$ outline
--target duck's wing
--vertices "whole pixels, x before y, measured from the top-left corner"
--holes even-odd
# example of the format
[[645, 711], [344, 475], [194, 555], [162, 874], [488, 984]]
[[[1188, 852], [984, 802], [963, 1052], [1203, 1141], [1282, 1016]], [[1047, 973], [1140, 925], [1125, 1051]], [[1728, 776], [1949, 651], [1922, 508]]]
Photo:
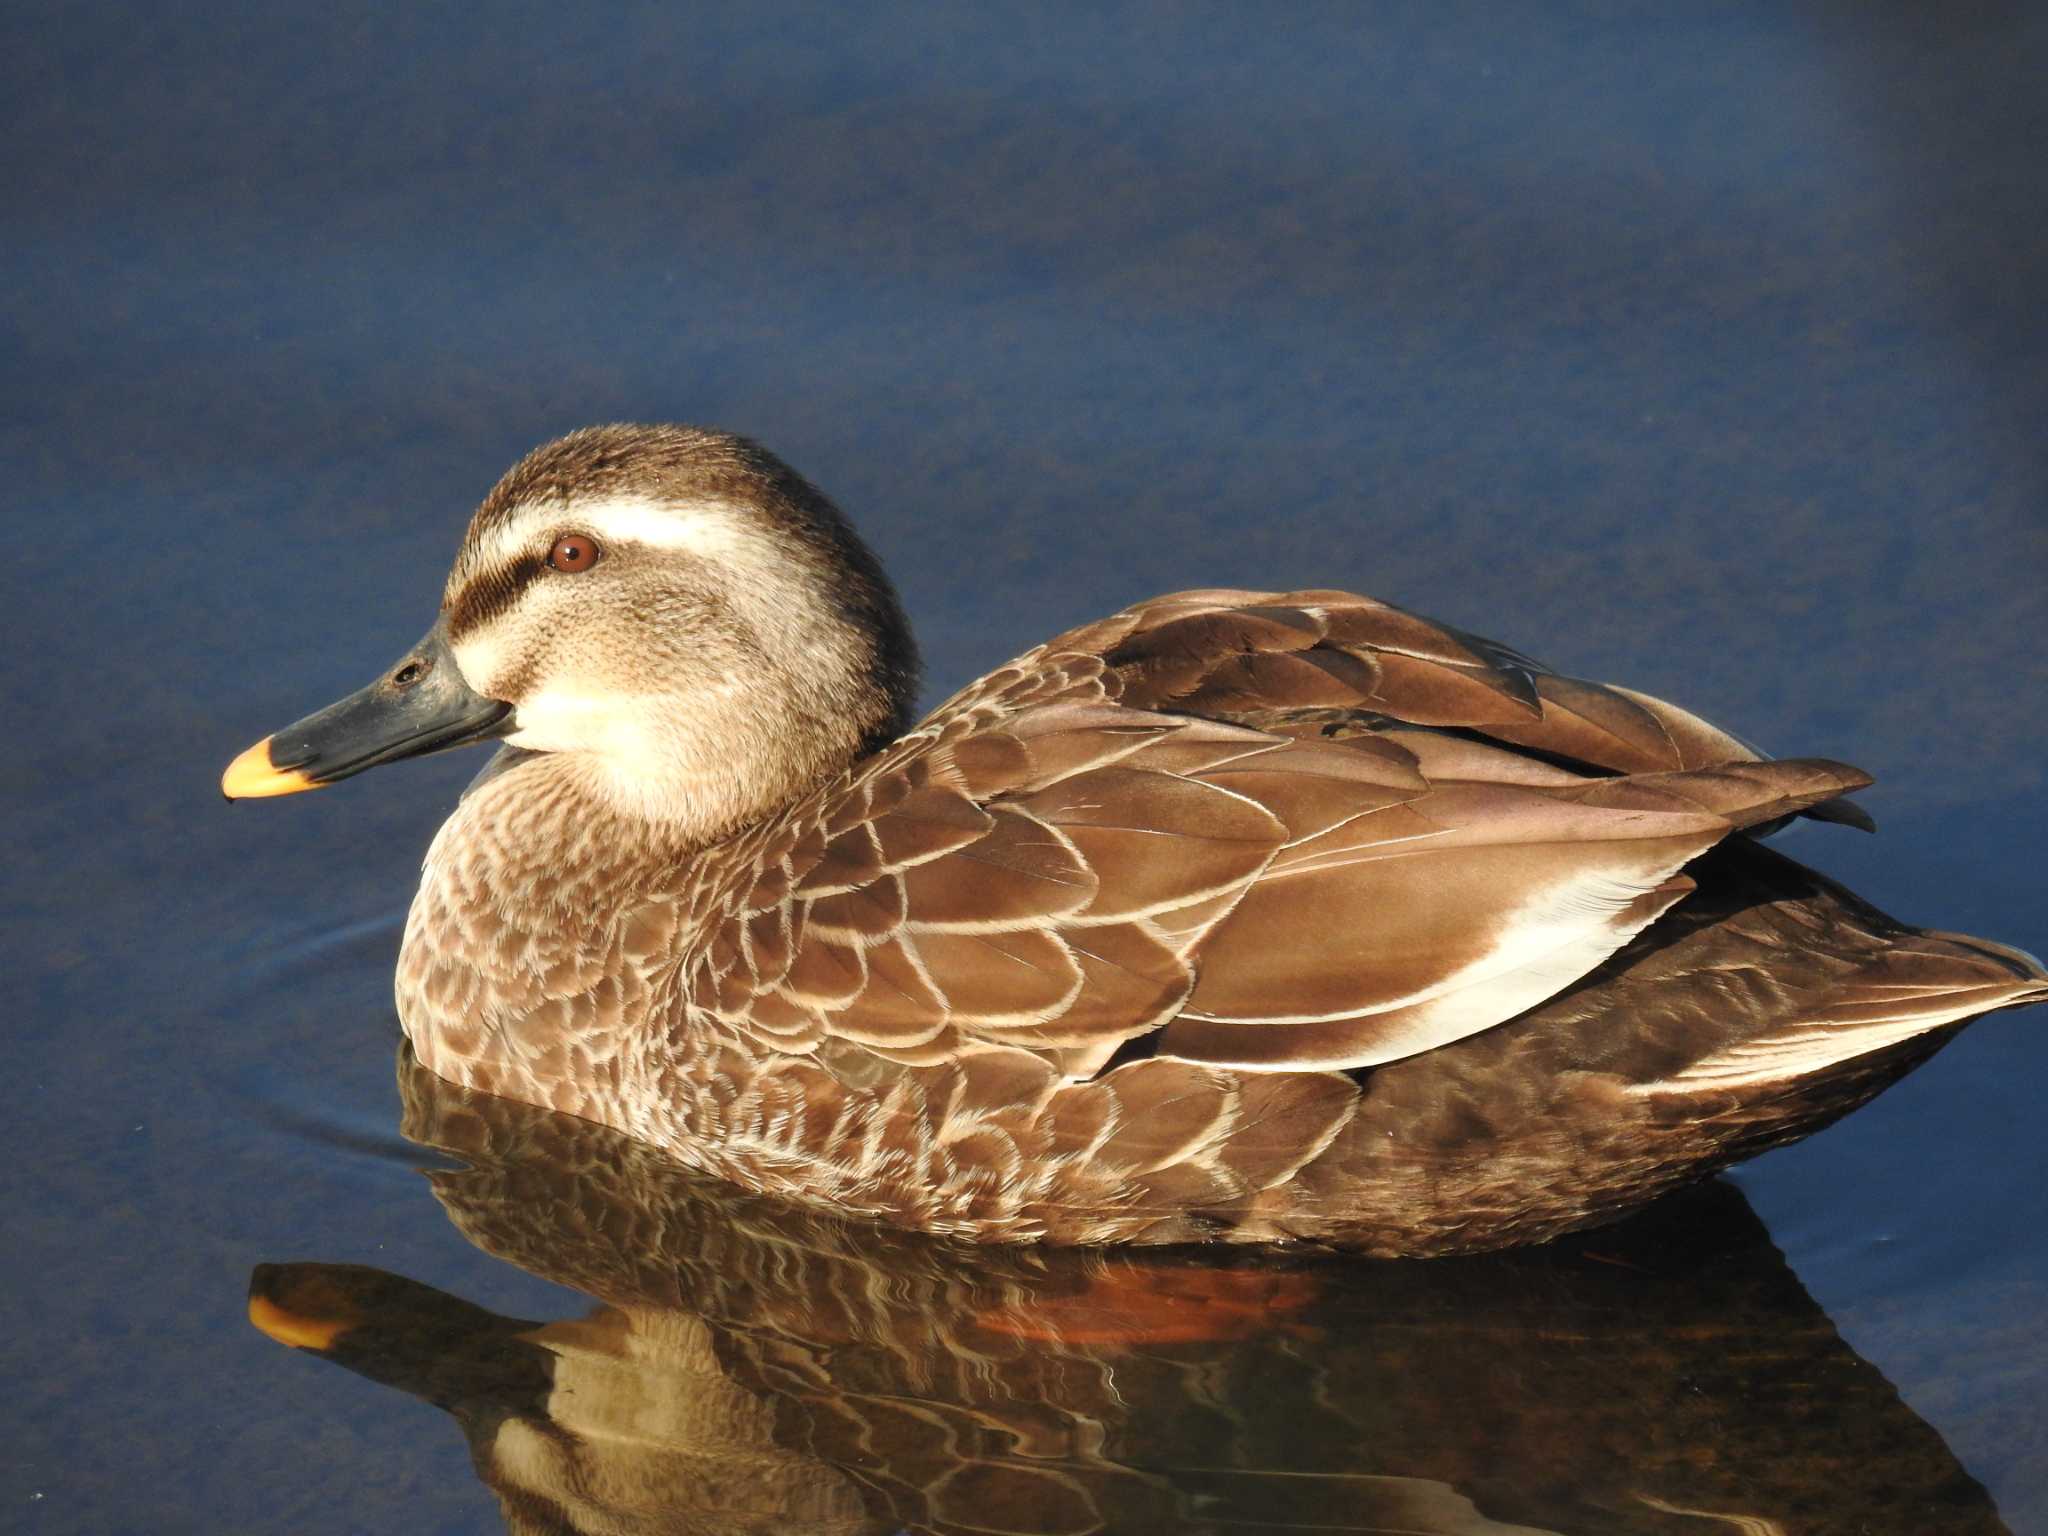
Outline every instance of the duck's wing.
[[1362, 715], [1472, 734], [1581, 771], [1633, 773], [1685, 770], [1760, 759], [1761, 754], [1721, 728], [1671, 703], [1621, 687], [1567, 677], [1505, 645], [1360, 595], [1334, 591], [1274, 593], [1216, 590], [1166, 595], [1054, 640], [1042, 652], [1092, 651], [1111, 669], [1113, 695], [1128, 705], [1217, 717], [1254, 718], [1324, 712], [1331, 722]]
[[1679, 868], [1729, 833], [1823, 803], [1869, 781], [1856, 770], [1821, 761], [1760, 762], [1731, 738], [1673, 706], [1558, 677], [1512, 652], [1360, 597], [1331, 593], [1178, 595], [1064, 636], [950, 701], [920, 730], [748, 855], [722, 903], [727, 916], [685, 982], [697, 1005], [783, 1050], [809, 1051], [834, 1038], [913, 1064], [990, 1046], [1025, 1047], [1075, 1075], [1096, 1071], [1128, 1040], [1182, 1059], [1276, 1070], [1367, 1065], [1414, 1054], [1507, 1020], [1580, 978], [1692, 888]]

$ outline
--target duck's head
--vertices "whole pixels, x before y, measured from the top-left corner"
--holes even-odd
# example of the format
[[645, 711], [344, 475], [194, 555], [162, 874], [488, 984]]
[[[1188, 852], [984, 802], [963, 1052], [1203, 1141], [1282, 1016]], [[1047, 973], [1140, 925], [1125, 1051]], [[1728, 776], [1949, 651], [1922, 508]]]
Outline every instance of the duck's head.
[[502, 478], [474, 515], [447, 581], [439, 617], [424, 639], [368, 687], [250, 747], [227, 768], [221, 786], [229, 799], [273, 795], [323, 786], [379, 764], [486, 739], [561, 757], [583, 783], [619, 810], [699, 837], [720, 835], [783, 804], [903, 730], [915, 697], [916, 655], [907, 624], [879, 565], [832, 504], [785, 465], [745, 439], [683, 427], [614, 426], [584, 430], [537, 449]]

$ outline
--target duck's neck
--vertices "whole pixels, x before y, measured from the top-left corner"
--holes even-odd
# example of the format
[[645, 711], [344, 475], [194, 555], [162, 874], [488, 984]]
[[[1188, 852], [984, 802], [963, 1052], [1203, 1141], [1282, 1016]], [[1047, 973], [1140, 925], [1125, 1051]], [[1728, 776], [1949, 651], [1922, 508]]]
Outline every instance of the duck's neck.
[[[857, 719], [808, 712], [793, 691], [763, 684], [751, 693], [745, 709], [651, 709], [642, 700], [633, 708], [588, 706], [575, 719], [584, 745], [564, 748], [547, 744], [570, 733], [541, 711], [520, 705], [520, 728], [508, 739], [513, 747], [534, 749], [514, 767], [544, 782], [551, 808], [615, 826], [638, 843], [683, 849], [708, 847], [771, 815], [840, 773], [861, 751], [863, 740]], [[558, 830], [536, 828], [548, 845], [575, 830], [565, 824]]]

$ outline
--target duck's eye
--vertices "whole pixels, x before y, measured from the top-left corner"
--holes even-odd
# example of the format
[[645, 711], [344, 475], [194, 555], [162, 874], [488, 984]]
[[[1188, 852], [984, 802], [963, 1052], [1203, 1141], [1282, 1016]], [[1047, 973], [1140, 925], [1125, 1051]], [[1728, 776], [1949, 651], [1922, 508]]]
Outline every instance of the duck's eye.
[[568, 534], [557, 539], [550, 550], [547, 563], [554, 570], [567, 573], [579, 573], [587, 570], [597, 562], [599, 549], [595, 541], [586, 535]]

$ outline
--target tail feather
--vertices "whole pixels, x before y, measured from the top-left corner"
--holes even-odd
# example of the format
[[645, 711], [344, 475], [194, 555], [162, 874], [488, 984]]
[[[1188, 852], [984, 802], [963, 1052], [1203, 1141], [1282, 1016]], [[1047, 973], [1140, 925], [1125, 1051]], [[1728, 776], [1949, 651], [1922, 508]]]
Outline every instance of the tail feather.
[[2048, 998], [2048, 966], [2038, 957], [2023, 949], [1974, 936], [1936, 930], [1923, 930], [1923, 937], [1957, 947], [1983, 957], [2009, 971], [2020, 983], [2031, 986], [2033, 992], [2021, 1002]]
[[1996, 1010], [2048, 1001], [2048, 970], [2026, 952], [1964, 935], [1929, 932], [1905, 935], [1848, 976], [1798, 1018], [1759, 1036], [1743, 1039], [1637, 1090], [1646, 1094], [1786, 1084]]
[[1808, 807], [1803, 814], [1813, 820], [1846, 826], [1868, 833], [1875, 833], [1878, 829], [1876, 821], [1867, 810], [1847, 798], [1837, 798]]

